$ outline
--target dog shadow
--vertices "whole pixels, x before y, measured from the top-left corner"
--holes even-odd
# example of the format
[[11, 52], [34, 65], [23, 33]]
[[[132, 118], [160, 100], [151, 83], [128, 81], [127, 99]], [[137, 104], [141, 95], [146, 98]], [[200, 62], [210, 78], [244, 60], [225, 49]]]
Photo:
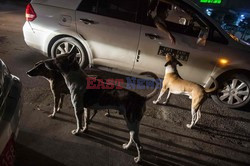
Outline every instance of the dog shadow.
[[211, 135], [215, 135], [228, 138], [239, 141], [243, 141], [248, 142], [250, 143], [250, 135], [244, 135], [233, 132], [226, 131], [217, 129], [217, 128], [212, 127], [199, 124], [198, 123], [195, 127], [194, 125], [194, 129], [202, 131], [210, 134]]
[[[121, 146], [124, 143], [128, 141], [128, 138], [123, 137], [106, 132], [110, 129], [116, 130], [127, 134], [128, 130], [104, 123], [98, 121], [92, 120], [89, 131], [85, 134], [80, 134], [80, 138], [88, 139], [95, 142], [123, 152], [128, 154], [132, 156], [136, 156], [136, 150], [133, 145], [130, 150], [123, 150]], [[200, 165], [213, 165], [213, 163], [205, 162], [197, 158], [190, 155], [182, 154], [175, 151], [171, 151], [166, 149], [162, 149], [149, 144], [143, 145], [145, 148], [142, 154], [143, 158], [141, 165], [176, 165], [176, 163], [183, 165], [190, 165], [189, 162], [196, 163]], [[140, 137], [146, 139], [144, 138], [151, 140], [155, 142], [160, 142], [168, 146], [171, 146], [183, 150], [189, 151], [193, 153], [202, 154], [217, 159], [227, 161], [237, 164], [247, 164], [243, 161], [240, 161], [215, 154], [210, 153], [202, 151], [189, 147], [183, 145], [177, 144], [172, 141], [168, 141], [154, 137], [144, 133], [140, 133]], [[197, 124], [197, 126], [194, 126], [194, 130], [204, 131], [210, 135], [216, 135], [226, 137], [233, 139], [241, 139], [239, 140], [250, 142], [249, 137], [244, 135], [232, 133], [227, 131], [218, 130], [218, 129], [202, 125]], [[201, 139], [178, 133], [159, 128], [142, 123], [141, 126], [152, 128], [158, 130], [160, 132], [164, 132], [188, 139], [190, 139], [215, 146], [233, 151], [250, 155], [250, 153], [231, 147], [219, 144], [213, 142], [205, 141]], [[72, 114], [72, 118], [71, 120], [60, 117], [55, 117], [55, 121], [56, 120], [62, 121], [68, 123], [75, 124]], [[109, 118], [120, 120], [124, 119], [112, 111]], [[94, 126], [101, 126], [107, 128], [107, 130], [100, 130], [92, 127]], [[43, 111], [47, 114], [50, 111]], [[178, 106], [177, 106], [179, 108], [183, 108]]]
[[[184, 165], [190, 165], [190, 163], [185, 163], [184, 161], [180, 161], [179, 159], [185, 159], [185, 161], [189, 161], [193, 163], [196, 163], [200, 165], [212, 165], [214, 164], [207, 161], [205, 161], [201, 160], [192, 156], [187, 155], [185, 154], [181, 154], [177, 152], [159, 148], [148, 144], [142, 146], [146, 147], [143, 152], [144, 161], [148, 163], [160, 164], [162, 162], [160, 159], [159, 162], [154, 160], [154, 158], [148, 156], [154, 156], [158, 159], [161, 158], [165, 159], [170, 162], [174, 162], [171, 165], [174, 163], [180, 163]], [[165, 140], [150, 136], [150, 135], [144, 133], [140, 133], [140, 138], [145, 138], [151, 140], [155, 142], [160, 142], [168, 146], [172, 146], [173, 147], [178, 148], [182, 151], [183, 150], [198, 154], [202, 154], [203, 155], [220, 160], [226, 161], [230, 161], [231, 163], [240, 164], [248, 164], [243, 161], [239, 161], [235, 159], [226, 157], [216, 154], [203, 151], [186, 146], [179, 144], [174, 143], [176, 142]], [[213, 142], [205, 141], [201, 139], [169, 131], [161, 129], [151, 126], [144, 124], [141, 125], [152, 128], [157, 129], [161, 131], [167, 132], [178, 136], [190, 139], [212, 145], [222, 148], [234, 151], [236, 152], [250, 155], [248, 152], [239, 150], [240, 149], [235, 149], [231, 147], [222, 145], [221, 144], [217, 144]], [[110, 126], [106, 124], [98, 122], [94, 122], [95, 125], [99, 125], [116, 130], [124, 132], [129, 132], [125, 129], [122, 129], [114, 126]], [[100, 132], [115, 138], [123, 139], [126, 143], [127, 139], [116, 135], [113, 135], [102, 130]], [[106, 137], [102, 137], [102, 135], [98, 135], [105, 140], [108, 139], [112, 144], [113, 140], [108, 138], [109, 136]], [[176, 158], [171, 158], [169, 155], [177, 156], [178, 160], [177, 161]], [[120, 145], [125, 142], [116, 142]]]
[[[244, 135], [236, 133], [220, 130], [216, 128], [213, 128], [211, 127], [198, 124], [194, 126], [193, 129], [202, 131], [216, 135], [217, 135], [230, 138], [233, 139], [238, 139], [242, 141], [250, 142], [250, 135]], [[226, 116], [214, 113], [206, 112], [207, 111], [202, 111], [202, 113], [209, 115], [210, 115], [214, 116], [218, 118], [222, 118], [235, 121], [250, 123], [250, 119], [248, 119], [240, 117]], [[163, 106], [167, 106], [180, 109], [189, 111], [190, 109], [183, 107], [175, 105], [170, 104], [166, 104], [166, 105], [161, 103], [157, 105]]]
[[[164, 163], [168, 165], [176, 165], [177, 163], [183, 165], [190, 165], [190, 162], [195, 163], [201, 165], [212, 165], [214, 164], [200, 159], [190, 155], [182, 154], [175, 151], [171, 151], [166, 149], [159, 148], [149, 144], [145, 144], [143, 152], [143, 164], [148, 165], [164, 165]], [[88, 134], [81, 135], [82, 138], [87, 138], [91, 140], [117, 150], [122, 151], [131, 155], [134, 156], [137, 154], [135, 148], [131, 148], [129, 151], [121, 149], [121, 145], [125, 142], [129, 140], [126, 138], [106, 132], [104, 130], [94, 129], [89, 130]], [[139, 137], [149, 139], [155, 142], [160, 142], [163, 144], [177, 148], [181, 150], [189, 151], [193, 153], [200, 154], [221, 160], [225, 161], [229, 161], [233, 163], [240, 164], [247, 164], [244, 162], [240, 161], [222, 156], [215, 154], [198, 150], [190, 147], [174, 143], [173, 141], [167, 141], [162, 139], [156, 138], [146, 134], [142, 133]], [[195, 138], [175, 133], [177, 135], [182, 137], [186, 137], [197, 140], [202, 141], [205, 143], [214, 145], [232, 150], [239, 152], [238, 150], [229, 147], [223, 146], [213, 143], [208, 142]], [[120, 131], [128, 133], [127, 129], [123, 129], [98, 122], [94, 122], [94, 124], [106, 127], [111, 129]]]
[[169, 103], [165, 104], [161, 103], [159, 103], [156, 105], [161, 106], [170, 107], [184, 110], [190, 111], [190, 108], [183, 107], [176, 105], [174, 105]]
[[[195, 161], [203, 165], [212, 165], [206, 162], [202, 162], [201, 160], [197, 160], [189, 156], [183, 155], [178, 153], [172, 152], [158, 148], [154, 147], [155, 146], [144, 145], [144, 148], [142, 154], [142, 160], [139, 164], [139, 165], [148, 166], [153, 166], [172, 165], [176, 165], [176, 163], [178, 163], [184, 165], [190, 165], [190, 163], [182, 160], [177, 159], [168, 155], [169, 154], [180, 155], [180, 157], [183, 157], [190, 160]], [[128, 154], [132, 156], [136, 156], [137, 154], [136, 148], [133, 145], [130, 149], [126, 150], [122, 149], [121, 145], [129, 140], [126, 138], [109, 133], [106, 132], [101, 130], [95, 129], [93, 129], [86, 134], [84, 134], [80, 135], [81, 138], [90, 140], [108, 147]]]
[[241, 122], [250, 123], [250, 119], [242, 118], [244, 117], [239, 117], [227, 116], [219, 114], [202, 111], [204, 112], [201, 112], [209, 115], [215, 116], [219, 118], [229, 119], [230, 120], [237, 121]]

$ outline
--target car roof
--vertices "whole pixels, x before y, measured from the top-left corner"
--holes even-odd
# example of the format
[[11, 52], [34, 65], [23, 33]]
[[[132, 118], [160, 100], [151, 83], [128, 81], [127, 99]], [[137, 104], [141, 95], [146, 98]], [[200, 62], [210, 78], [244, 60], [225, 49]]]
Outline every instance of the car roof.
[[31, 3], [34, 4], [40, 4], [52, 6], [64, 8], [75, 10], [78, 7], [82, 0], [32, 0]]

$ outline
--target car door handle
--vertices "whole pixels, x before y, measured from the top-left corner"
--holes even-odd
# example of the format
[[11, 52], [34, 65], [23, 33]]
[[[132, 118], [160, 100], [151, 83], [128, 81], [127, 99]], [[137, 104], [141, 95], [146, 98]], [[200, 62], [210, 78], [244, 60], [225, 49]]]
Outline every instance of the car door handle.
[[96, 22], [92, 20], [83, 18], [81, 18], [80, 21], [84, 23], [89, 25], [92, 24], [96, 24]]
[[153, 40], [162, 38], [158, 35], [157, 34], [145, 33], [145, 36], [148, 37]]

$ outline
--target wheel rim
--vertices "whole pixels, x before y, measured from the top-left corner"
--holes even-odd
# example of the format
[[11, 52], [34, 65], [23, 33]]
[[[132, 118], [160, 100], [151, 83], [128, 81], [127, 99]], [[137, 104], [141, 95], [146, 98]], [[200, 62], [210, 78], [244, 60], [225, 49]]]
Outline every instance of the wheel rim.
[[231, 79], [224, 83], [223, 88], [224, 89], [219, 90], [218, 95], [219, 100], [223, 102], [224, 103], [231, 105], [237, 105], [243, 103], [249, 96], [249, 88], [247, 84], [243, 81], [238, 79]]
[[83, 61], [81, 53], [79, 48], [75, 45], [69, 42], [63, 42], [59, 44], [56, 48], [55, 53], [56, 57], [64, 55], [70, 53], [73, 48], [76, 47], [77, 47], [78, 53], [77, 51], [76, 57], [78, 61], [79, 64]]

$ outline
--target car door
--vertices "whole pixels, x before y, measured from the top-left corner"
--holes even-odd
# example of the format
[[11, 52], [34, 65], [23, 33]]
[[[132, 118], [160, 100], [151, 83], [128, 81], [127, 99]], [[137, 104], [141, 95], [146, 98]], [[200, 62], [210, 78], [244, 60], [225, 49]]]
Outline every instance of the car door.
[[76, 17], [77, 31], [85, 38], [89, 45], [93, 55], [93, 61], [94, 65], [99, 65], [109, 67], [109, 68], [123, 70], [131, 72], [134, 62], [137, 51], [138, 44], [140, 32], [140, 24], [136, 23], [137, 16], [138, 0], [83, 0], [76, 12]]
[[[152, 71], [159, 75], [160, 77], [164, 77], [165, 67], [164, 69], [165, 61], [165, 53], [169, 53], [176, 57], [183, 65], [182, 67], [178, 67], [178, 71], [182, 78], [188, 80], [196, 82], [204, 85], [210, 76], [216, 63], [216, 58], [220, 55], [220, 50], [217, 44], [211, 41], [207, 41], [205, 46], [201, 46], [196, 43], [198, 38], [199, 33], [202, 27], [199, 23], [194, 21], [194, 18], [189, 15], [185, 10], [181, 8], [175, 4], [170, 4], [171, 8], [168, 13], [168, 16], [165, 21], [168, 29], [173, 35], [176, 39], [176, 43], [172, 44], [167, 36], [161, 31], [156, 28], [151, 18], [147, 16], [146, 11], [143, 11], [143, 24], [141, 28], [141, 32], [139, 45], [138, 49], [141, 54], [137, 56], [133, 72], [138, 73], [146, 70], [148, 71]], [[164, 5], [164, 2], [160, 2], [158, 6]]]

